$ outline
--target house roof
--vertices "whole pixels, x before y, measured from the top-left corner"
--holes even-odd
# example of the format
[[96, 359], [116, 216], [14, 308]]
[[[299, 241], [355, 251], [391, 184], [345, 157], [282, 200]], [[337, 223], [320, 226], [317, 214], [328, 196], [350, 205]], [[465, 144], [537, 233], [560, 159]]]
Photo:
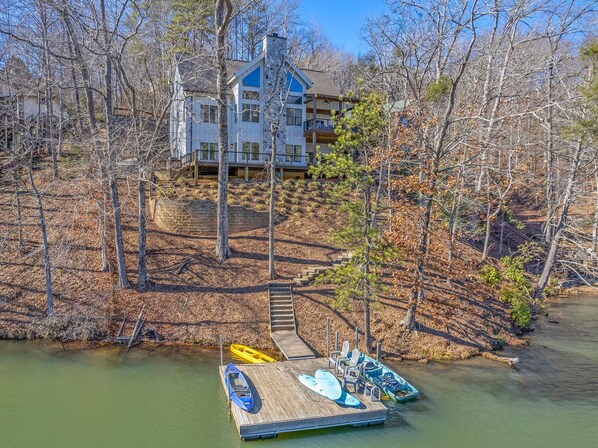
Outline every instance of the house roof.
[[336, 97], [340, 97], [341, 93], [331, 74], [323, 71], [304, 69], [301, 70], [309, 77], [312, 82], [312, 86], [305, 92], [309, 95], [312, 94], [324, 96]]
[[[203, 58], [193, 58], [187, 55], [178, 55], [177, 59], [178, 68], [181, 78], [184, 91], [207, 93], [216, 93], [216, 85], [217, 73], [213, 63], [209, 59]], [[306, 69], [300, 69], [302, 73], [306, 75], [312, 83], [306, 93], [334, 97], [339, 97], [341, 94], [331, 74], [326, 72]], [[225, 62], [229, 79], [238, 72], [253, 61], [244, 61], [228, 59]]]
[[[214, 64], [209, 59], [205, 58], [190, 57], [189, 55], [177, 55], [177, 63], [179, 72], [182, 82], [183, 89], [187, 91], [207, 93], [216, 93], [216, 89], [217, 71]], [[227, 71], [229, 77], [248, 63], [246, 61], [232, 60], [225, 60]]]

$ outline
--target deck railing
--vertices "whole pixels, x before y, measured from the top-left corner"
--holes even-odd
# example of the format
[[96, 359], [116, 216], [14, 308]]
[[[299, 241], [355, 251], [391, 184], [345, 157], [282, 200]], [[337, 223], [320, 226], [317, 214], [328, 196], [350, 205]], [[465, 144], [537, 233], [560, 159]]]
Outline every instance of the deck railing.
[[334, 124], [333, 120], [329, 119], [314, 119], [310, 119], [304, 122], [304, 131], [314, 130], [327, 131], [334, 132]]
[[[271, 153], [261, 152], [229, 151], [229, 163], [237, 165], [248, 166], [262, 166], [270, 162]], [[219, 151], [194, 150], [194, 151], [181, 156], [181, 164], [186, 165], [195, 163], [195, 159], [200, 165], [218, 165]], [[284, 154], [277, 154], [276, 165], [280, 167], [306, 167], [314, 162], [311, 154]]]

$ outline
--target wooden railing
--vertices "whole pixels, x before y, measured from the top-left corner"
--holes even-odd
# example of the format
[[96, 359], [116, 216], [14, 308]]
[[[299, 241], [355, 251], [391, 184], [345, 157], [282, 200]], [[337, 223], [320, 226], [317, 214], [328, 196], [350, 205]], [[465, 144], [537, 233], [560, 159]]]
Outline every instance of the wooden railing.
[[[270, 162], [271, 153], [261, 152], [228, 151], [229, 163], [251, 166], [262, 166]], [[198, 164], [205, 165], [218, 165], [219, 151], [196, 150], [181, 156], [181, 165], [195, 164], [196, 159]], [[314, 162], [312, 154], [277, 154], [276, 165], [280, 167], [306, 167]]]
[[334, 132], [335, 127], [333, 120], [329, 119], [310, 119], [304, 122], [304, 130], [307, 131], [312, 130], [316, 130]]

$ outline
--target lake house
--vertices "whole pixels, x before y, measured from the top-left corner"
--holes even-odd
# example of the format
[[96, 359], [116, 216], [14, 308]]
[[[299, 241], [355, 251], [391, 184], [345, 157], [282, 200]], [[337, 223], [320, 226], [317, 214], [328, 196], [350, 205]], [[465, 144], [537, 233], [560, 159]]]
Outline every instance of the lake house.
[[[340, 92], [331, 74], [326, 72], [299, 68], [288, 59], [287, 39], [273, 34], [263, 37], [261, 54], [250, 61], [226, 60], [228, 93], [228, 136], [230, 175], [248, 178], [262, 175], [272, 153], [271, 122], [271, 101], [285, 102], [284, 106], [276, 108], [283, 113], [275, 118], [280, 123], [276, 147], [277, 165], [283, 177], [303, 177], [309, 166], [314, 162], [316, 151], [329, 152], [329, 144], [336, 140], [331, 115], [333, 110], [340, 114], [351, 106], [342, 102]], [[214, 174], [218, 170], [218, 112], [216, 96], [216, 68], [203, 58], [193, 58], [187, 55], [178, 55], [173, 76], [173, 98], [170, 114], [171, 157], [185, 165], [197, 165], [203, 174]]]

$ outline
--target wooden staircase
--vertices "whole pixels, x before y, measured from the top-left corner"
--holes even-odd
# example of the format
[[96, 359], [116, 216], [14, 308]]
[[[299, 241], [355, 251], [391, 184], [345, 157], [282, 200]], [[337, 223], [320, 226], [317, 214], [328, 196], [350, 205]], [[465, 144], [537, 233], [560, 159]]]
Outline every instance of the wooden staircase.
[[274, 283], [269, 283], [268, 287], [270, 307], [270, 322], [271, 332], [282, 331], [296, 331], [295, 318], [292, 297], [292, 284]]
[[269, 283], [268, 287], [270, 307], [270, 319], [271, 337], [284, 355], [286, 359], [290, 360], [314, 358], [314, 354], [301, 338], [296, 334], [296, 325], [292, 293], [292, 284], [286, 283]]
[[327, 270], [332, 269], [336, 267], [346, 263], [351, 259], [353, 254], [350, 252], [344, 252], [336, 258], [333, 261], [331, 265], [315, 266], [311, 266], [301, 272], [299, 276], [293, 279], [294, 283], [298, 285], [307, 285], [313, 281], [318, 275]]

